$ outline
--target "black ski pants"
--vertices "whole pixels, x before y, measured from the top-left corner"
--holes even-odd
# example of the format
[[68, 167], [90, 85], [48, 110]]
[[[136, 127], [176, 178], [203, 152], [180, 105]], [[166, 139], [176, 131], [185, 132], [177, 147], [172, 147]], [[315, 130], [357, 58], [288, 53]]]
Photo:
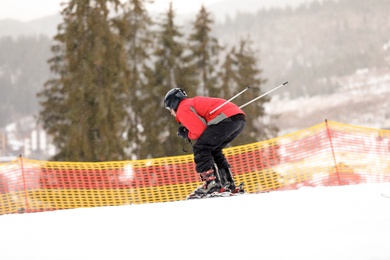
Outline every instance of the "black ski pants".
[[225, 119], [218, 123], [213, 125], [209, 125], [202, 134], [197, 140], [193, 146], [194, 160], [196, 167], [196, 171], [199, 173], [204, 172], [210, 169], [215, 163], [219, 169], [231, 168], [225, 157], [222, 151], [223, 147], [224, 148], [242, 132], [245, 127], [246, 123], [245, 119], [245, 115], [239, 114]]

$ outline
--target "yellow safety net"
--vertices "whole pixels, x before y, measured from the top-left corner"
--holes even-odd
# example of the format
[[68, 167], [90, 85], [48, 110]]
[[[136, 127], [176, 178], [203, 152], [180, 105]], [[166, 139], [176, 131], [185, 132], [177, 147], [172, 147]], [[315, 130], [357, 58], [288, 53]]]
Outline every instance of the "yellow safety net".
[[[0, 214], [46, 211], [87, 207], [112, 206], [185, 200], [186, 196], [201, 184], [191, 155], [142, 160], [101, 162], [97, 163], [87, 162], [61, 162], [33, 160], [20, 157], [10, 162], [0, 164]], [[278, 190], [297, 189], [303, 186], [328, 186], [390, 181], [390, 131], [350, 125], [330, 121], [326, 121], [315, 126], [269, 140], [224, 149], [225, 155], [231, 165], [236, 185], [244, 181], [246, 193], [272, 192]]]

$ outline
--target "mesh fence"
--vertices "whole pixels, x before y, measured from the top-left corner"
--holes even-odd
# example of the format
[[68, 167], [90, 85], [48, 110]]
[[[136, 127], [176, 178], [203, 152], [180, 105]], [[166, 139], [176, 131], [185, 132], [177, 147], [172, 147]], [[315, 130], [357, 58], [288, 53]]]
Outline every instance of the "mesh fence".
[[[179, 156], [144, 160], [102, 162], [96, 163], [39, 161], [20, 157], [10, 162], [0, 164], [0, 214], [18, 213], [57, 210], [85, 207], [111, 206], [176, 201], [182, 200], [201, 183], [195, 169], [192, 155]], [[298, 189], [304, 186], [329, 186], [390, 181], [390, 131], [343, 124], [336, 122], [326, 121], [315, 126], [269, 140], [236, 147], [226, 148], [224, 152], [230, 164], [237, 184], [244, 181], [246, 193], [272, 192], [278, 190]]]

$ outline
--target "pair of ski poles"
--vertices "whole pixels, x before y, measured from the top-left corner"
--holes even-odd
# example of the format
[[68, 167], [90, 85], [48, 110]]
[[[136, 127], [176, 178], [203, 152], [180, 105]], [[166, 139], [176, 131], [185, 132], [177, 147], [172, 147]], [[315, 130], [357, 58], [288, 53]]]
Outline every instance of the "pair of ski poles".
[[[288, 83], [287, 81], [283, 83], [267, 92], [255, 98], [240, 106], [239, 108], [242, 108], [254, 102], [263, 97], [280, 88], [287, 84]], [[219, 109], [234, 99], [239, 96], [253, 86], [251, 85], [252, 86], [248, 86], [243, 90], [228, 100], [223, 103], [222, 104], [211, 111], [210, 110], [209, 114], [212, 114]]]
[[[240, 109], [252, 103], [265, 96], [282, 87], [288, 83], [288, 81], [287, 81], [259, 96], [251, 100], [244, 104], [239, 107]], [[217, 107], [208, 113], [211, 114], [213, 113], [225, 105], [229, 102], [236, 98], [246, 91], [252, 87], [252, 85], [250, 86], [248, 86], [243, 90], [234, 96]], [[189, 145], [192, 146], [192, 144], [191, 140], [187, 139]], [[185, 152], [187, 152], [188, 151], [183, 148], [182, 150]]]

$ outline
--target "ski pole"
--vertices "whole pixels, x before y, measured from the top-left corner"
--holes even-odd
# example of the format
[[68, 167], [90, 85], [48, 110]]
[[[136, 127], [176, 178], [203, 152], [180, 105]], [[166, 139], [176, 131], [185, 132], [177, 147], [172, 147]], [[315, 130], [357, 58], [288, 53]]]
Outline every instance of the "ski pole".
[[278, 89], [287, 84], [288, 83], [287, 81], [285, 82], [271, 90], [267, 92], [256, 98], [255, 98], [240, 106], [239, 108], [242, 108], [261, 98]]
[[210, 114], [210, 115], [226, 104], [234, 99], [246, 91], [253, 86], [251, 85], [249, 86], [248, 86], [242, 91], [220, 105], [208, 113]]

